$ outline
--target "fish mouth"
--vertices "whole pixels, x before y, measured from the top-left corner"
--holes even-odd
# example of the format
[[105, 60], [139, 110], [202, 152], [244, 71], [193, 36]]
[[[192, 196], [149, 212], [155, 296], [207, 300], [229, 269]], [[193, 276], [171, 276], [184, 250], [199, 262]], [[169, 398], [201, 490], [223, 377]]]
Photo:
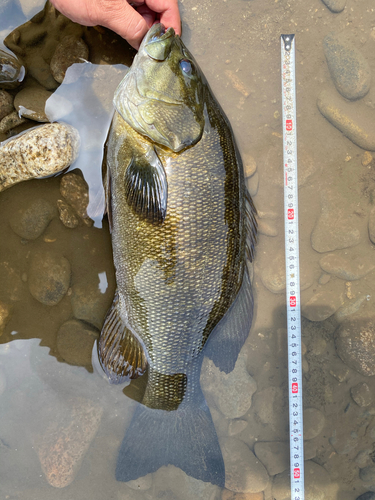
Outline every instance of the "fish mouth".
[[165, 26], [161, 23], [159, 23], [152, 26], [146, 36], [142, 44], [145, 52], [153, 59], [159, 61], [164, 61], [168, 56], [170, 52], [175, 35], [175, 30], [171, 27], [165, 30]]

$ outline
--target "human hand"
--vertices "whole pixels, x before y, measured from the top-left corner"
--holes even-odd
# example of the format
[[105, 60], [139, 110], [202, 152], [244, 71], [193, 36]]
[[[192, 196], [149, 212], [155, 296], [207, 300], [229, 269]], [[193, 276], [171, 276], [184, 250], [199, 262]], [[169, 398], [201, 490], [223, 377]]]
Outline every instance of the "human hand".
[[181, 24], [178, 6], [178, 0], [128, 0], [104, 0], [51, 0], [58, 11], [73, 21], [86, 26], [91, 26], [100, 25], [108, 28], [114, 31], [127, 40], [129, 44], [138, 49], [141, 42], [148, 29], [156, 22], [162, 22], [166, 28], [173, 27], [176, 33], [181, 35]]

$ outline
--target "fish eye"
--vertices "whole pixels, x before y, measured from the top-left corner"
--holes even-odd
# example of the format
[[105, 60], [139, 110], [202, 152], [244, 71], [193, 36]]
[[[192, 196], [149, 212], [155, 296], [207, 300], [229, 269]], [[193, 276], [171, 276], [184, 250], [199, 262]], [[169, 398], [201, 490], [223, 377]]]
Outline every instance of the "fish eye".
[[185, 59], [182, 59], [179, 64], [183, 72], [188, 76], [192, 76], [193, 72], [193, 68], [192, 64], [189, 60]]

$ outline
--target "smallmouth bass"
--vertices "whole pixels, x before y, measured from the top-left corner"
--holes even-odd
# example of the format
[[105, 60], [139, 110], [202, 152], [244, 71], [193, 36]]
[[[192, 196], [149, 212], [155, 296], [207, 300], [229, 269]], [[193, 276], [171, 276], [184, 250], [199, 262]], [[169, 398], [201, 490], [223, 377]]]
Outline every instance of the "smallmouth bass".
[[115, 112], [106, 146], [106, 196], [116, 272], [117, 290], [113, 304], [106, 318], [98, 344], [99, 360], [110, 381], [116, 383], [141, 376], [147, 368], [148, 378], [141, 405], [137, 408], [119, 451], [116, 473], [117, 480], [128, 481], [154, 471], [164, 465], [173, 464], [194, 477], [223, 487], [225, 480], [224, 463], [211, 416], [199, 384], [200, 370], [204, 354], [209, 356], [222, 371], [231, 371], [251, 327], [253, 304], [250, 280], [246, 265], [246, 254], [252, 261], [256, 235], [255, 208], [245, 186], [241, 159], [227, 118], [215, 99], [203, 74], [193, 57], [173, 30], [157, 23], [146, 35], [130, 69], [114, 95]]

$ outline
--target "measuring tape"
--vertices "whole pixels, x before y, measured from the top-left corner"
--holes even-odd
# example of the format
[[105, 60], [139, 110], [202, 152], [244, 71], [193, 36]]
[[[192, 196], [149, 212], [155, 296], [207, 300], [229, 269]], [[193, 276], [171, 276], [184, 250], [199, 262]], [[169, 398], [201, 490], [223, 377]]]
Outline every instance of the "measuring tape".
[[295, 35], [281, 35], [282, 91], [283, 123], [283, 145], [285, 242], [286, 276], [287, 319], [288, 337], [288, 372], [289, 406], [290, 454], [291, 482], [291, 500], [304, 500], [304, 463], [303, 440], [303, 411], [302, 388], [302, 365], [300, 295], [299, 253], [298, 208], [297, 148], [296, 121], [295, 58]]

